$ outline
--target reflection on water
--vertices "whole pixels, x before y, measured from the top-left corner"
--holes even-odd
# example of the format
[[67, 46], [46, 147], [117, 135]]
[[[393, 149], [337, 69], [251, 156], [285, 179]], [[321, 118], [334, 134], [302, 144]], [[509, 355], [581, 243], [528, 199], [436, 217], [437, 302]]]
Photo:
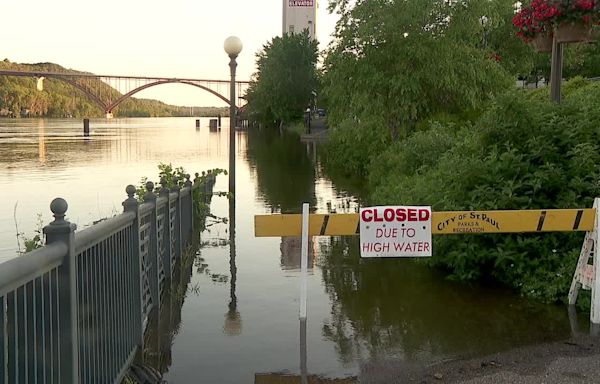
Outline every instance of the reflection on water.
[[357, 238], [338, 238], [333, 240], [326, 251], [328, 256], [320, 259], [325, 287], [332, 300], [332, 319], [323, 323], [323, 335], [336, 343], [339, 355], [344, 361], [369, 360], [391, 356], [409, 361], [435, 361], [489, 353], [512, 347], [569, 336], [571, 331], [566, 310], [556, 307], [527, 302], [499, 289], [454, 284], [444, 280], [441, 274], [434, 273], [419, 262], [407, 260], [359, 260]]
[[[318, 149], [301, 144], [297, 136], [252, 132], [236, 132], [237, 184], [235, 201], [213, 197], [210, 211], [217, 217], [226, 217], [232, 211], [231, 220], [208, 225], [194, 259], [179, 270], [171, 285], [173, 295], [150, 320], [144, 355], [171, 382], [248, 383], [354, 382], [364, 368], [382, 361], [425, 364], [497, 351], [520, 345], [556, 340], [569, 336], [571, 328], [565, 309], [528, 302], [500, 289], [454, 284], [423, 264], [409, 260], [361, 260], [357, 238], [312, 238], [309, 255], [308, 320], [298, 324], [300, 245], [299, 238], [254, 238], [253, 215], [274, 212], [301, 212], [302, 202], [310, 202], [312, 212], [355, 212], [361, 203], [349, 184], [326, 177], [319, 162]], [[69, 218], [81, 228], [95, 220], [120, 212], [126, 184], [137, 184], [142, 176], [156, 177], [158, 162], [184, 167], [190, 173], [216, 168], [228, 168], [228, 128], [210, 133], [207, 120], [196, 131], [194, 118], [182, 119], [92, 120], [90, 140], [83, 139], [81, 121], [68, 120], [0, 120], [0, 182], [4, 193], [0, 209], [0, 261], [16, 256], [13, 208], [19, 202], [16, 214], [22, 232], [32, 233], [37, 213], [44, 214], [48, 223], [50, 200], [60, 195], [69, 202]], [[227, 178], [218, 176], [215, 191], [226, 190]]]
[[46, 157], [45, 134], [45, 121], [44, 119], [40, 119], [39, 121], [38, 119], [38, 145], [39, 161], [40, 165], [44, 165], [46, 161]]
[[229, 256], [230, 276], [230, 295], [227, 314], [226, 312], [225, 319], [224, 330], [226, 334], [232, 336], [241, 334], [242, 328], [242, 323], [241, 316], [238, 310], [237, 305], [236, 287], [237, 277], [236, 254], [235, 229], [236, 221], [236, 201], [235, 197], [229, 198], [229, 248], [230, 252]]
[[138, 185], [141, 178], [145, 176], [155, 178], [158, 172], [157, 165], [161, 162], [170, 162], [177, 166], [181, 165], [191, 173], [211, 168], [226, 168], [227, 144], [227, 133], [209, 133], [208, 128], [208, 119], [202, 119], [204, 129], [194, 131], [194, 119], [175, 118], [171, 119], [95, 119], [90, 122], [91, 135], [84, 138], [82, 121], [73, 119], [0, 119], [0, 183], [3, 187], [3, 200], [0, 204], [0, 261], [15, 257], [17, 253], [15, 237], [15, 216], [19, 227], [26, 235], [34, 232], [37, 213], [42, 214], [46, 223], [50, 220], [49, 202], [56, 196], [65, 197], [69, 203], [69, 218], [82, 228], [96, 220], [114, 215], [121, 210], [121, 201], [125, 198], [124, 189], [127, 184]]
[[307, 202], [314, 206], [316, 201], [315, 192], [315, 166], [307, 155], [304, 147], [299, 141], [297, 135], [288, 134], [280, 136], [275, 132], [260, 133], [256, 132], [249, 132], [247, 157], [250, 164], [257, 171], [256, 175], [259, 193], [270, 207], [272, 212], [298, 212], [303, 202]]
[[[285, 270], [299, 270], [301, 266], [301, 247], [302, 243], [300, 237], [282, 237], [280, 246], [281, 256], [281, 267]], [[307, 266], [310, 271], [314, 266], [314, 259], [316, 242], [311, 239], [309, 240], [308, 255], [308, 262]]]

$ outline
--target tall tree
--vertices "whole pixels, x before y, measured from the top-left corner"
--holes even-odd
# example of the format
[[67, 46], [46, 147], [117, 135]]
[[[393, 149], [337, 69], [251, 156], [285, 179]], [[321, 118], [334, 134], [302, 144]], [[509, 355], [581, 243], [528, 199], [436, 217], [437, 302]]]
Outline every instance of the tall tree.
[[262, 50], [256, 54], [258, 71], [253, 75], [246, 97], [248, 102], [248, 111], [253, 118], [268, 125], [286, 123], [301, 117], [303, 112], [310, 103], [313, 91], [316, 91], [318, 83], [316, 65], [318, 57], [318, 49], [317, 42], [309, 37], [306, 31], [301, 34], [286, 34], [282, 37], [276, 37], [263, 46]]
[[479, 108], [496, 93], [514, 84], [508, 69], [516, 64], [504, 65], [502, 49], [510, 49], [494, 32], [508, 33], [513, 12], [512, 0], [483, 1], [479, 0], [358, 0], [351, 2], [347, 0], [331, 1], [330, 10], [340, 14], [335, 34], [336, 39], [329, 48], [324, 68], [324, 87], [329, 103], [329, 124], [339, 130], [332, 136], [336, 144], [335, 155], [349, 172], [355, 174], [365, 173], [370, 159], [390, 143], [404, 138], [417, 129], [420, 123], [434, 116], [465, 115]]

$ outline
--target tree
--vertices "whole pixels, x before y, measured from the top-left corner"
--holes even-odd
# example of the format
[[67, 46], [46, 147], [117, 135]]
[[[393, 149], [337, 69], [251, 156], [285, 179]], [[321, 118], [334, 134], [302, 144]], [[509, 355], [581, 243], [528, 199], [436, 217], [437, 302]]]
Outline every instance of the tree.
[[[434, 116], [465, 115], [477, 110], [495, 94], [514, 84], [510, 72], [519, 63], [511, 62], [504, 65], [502, 55], [514, 48], [499, 37], [508, 33], [513, 11], [512, 0], [485, 1], [473, 0], [454, 1], [436, 0], [357, 0], [353, 6], [346, 0], [331, 2], [330, 10], [341, 14], [335, 33], [336, 39], [329, 49], [325, 63], [324, 88], [329, 101], [329, 123], [340, 131], [333, 134], [333, 142], [340, 143], [331, 157], [338, 157], [350, 173], [364, 173], [371, 157], [385, 148], [390, 142], [405, 138], [418, 128], [418, 124]], [[357, 157], [349, 161], [348, 154]], [[527, 48], [522, 44], [516, 48]]]
[[301, 117], [303, 112], [310, 103], [311, 99], [311, 93], [317, 89], [317, 73], [316, 66], [318, 55], [317, 41], [311, 39], [306, 31], [302, 34], [286, 34], [282, 37], [275, 37], [256, 54], [258, 71], [253, 75], [246, 97], [248, 101], [248, 110], [251, 117], [267, 125], [286, 123]]

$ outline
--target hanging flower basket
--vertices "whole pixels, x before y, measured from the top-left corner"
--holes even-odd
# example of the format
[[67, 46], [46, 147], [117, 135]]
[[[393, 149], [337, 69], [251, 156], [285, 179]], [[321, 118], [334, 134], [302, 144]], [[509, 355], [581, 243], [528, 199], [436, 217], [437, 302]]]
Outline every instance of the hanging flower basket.
[[539, 34], [531, 39], [529, 42], [530, 46], [532, 46], [535, 51], [543, 53], [552, 52], [553, 35]]
[[595, 31], [600, 25], [600, 0], [530, 0], [529, 5], [519, 5], [520, 10], [514, 16], [512, 21], [517, 30], [516, 35], [528, 43], [539, 34], [552, 34], [553, 30], [558, 43], [591, 42], [596, 41], [598, 36]]
[[588, 40], [591, 36], [591, 27], [588, 25], [580, 23], [569, 23], [565, 24], [562, 24], [556, 28], [555, 33], [558, 43], [568, 43], [590, 41]]

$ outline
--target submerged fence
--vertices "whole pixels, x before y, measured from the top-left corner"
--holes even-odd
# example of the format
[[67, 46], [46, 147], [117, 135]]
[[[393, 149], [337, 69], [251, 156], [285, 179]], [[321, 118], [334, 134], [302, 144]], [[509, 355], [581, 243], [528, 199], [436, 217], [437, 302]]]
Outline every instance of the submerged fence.
[[[156, 196], [152, 182], [147, 184], [147, 191], [141, 204], [134, 197], [136, 189], [131, 185], [126, 188], [128, 197], [123, 203], [125, 212], [76, 233], [76, 226], [64, 219], [67, 208], [67, 202], [60, 198], [53, 200], [50, 207], [55, 219], [44, 230], [47, 245], [0, 265], [0, 384], [29, 383], [119, 383], [122, 379], [138, 351], [142, 350], [145, 330], [151, 310], [161, 305], [161, 296], [170, 284], [176, 262], [181, 258], [183, 249], [192, 240], [193, 226], [193, 193], [196, 186], [206, 190], [205, 184], [193, 184], [188, 178], [183, 187], [168, 189], [164, 184]], [[212, 183], [208, 189], [212, 192]]]

